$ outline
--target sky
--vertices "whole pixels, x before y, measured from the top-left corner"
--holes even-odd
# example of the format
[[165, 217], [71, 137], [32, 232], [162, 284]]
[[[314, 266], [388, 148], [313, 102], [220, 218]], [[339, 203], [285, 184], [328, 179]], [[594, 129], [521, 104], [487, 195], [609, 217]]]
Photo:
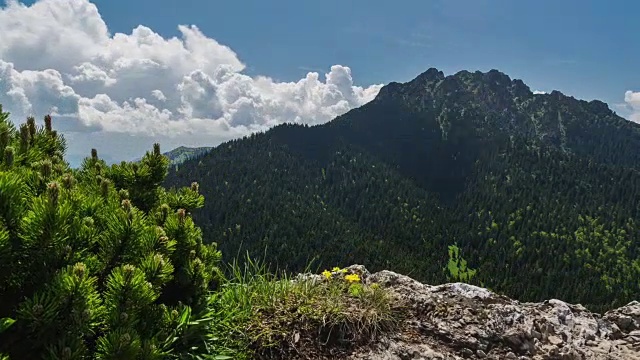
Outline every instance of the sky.
[[532, 2], [505, 0], [413, 0], [393, 1], [187, 0], [178, 1], [160, 0], [68, 0], [0, 1], [0, 102], [17, 123], [32, 115], [40, 121], [47, 112], [53, 115], [55, 127], [64, 134], [68, 144], [67, 159], [77, 165], [94, 147], [107, 162], [136, 159], [157, 142], [167, 151], [178, 146], [211, 146], [286, 122], [320, 124], [372, 100], [383, 85], [392, 81], [405, 82], [434, 66], [448, 75], [461, 70], [499, 70], [514, 78], [522, 79], [532, 90], [548, 92], [557, 90], [580, 99], [604, 101], [621, 116], [640, 123], [640, 48], [637, 36], [637, 19], [640, 14], [640, 2], [616, 0], [604, 1], [543, 0]]

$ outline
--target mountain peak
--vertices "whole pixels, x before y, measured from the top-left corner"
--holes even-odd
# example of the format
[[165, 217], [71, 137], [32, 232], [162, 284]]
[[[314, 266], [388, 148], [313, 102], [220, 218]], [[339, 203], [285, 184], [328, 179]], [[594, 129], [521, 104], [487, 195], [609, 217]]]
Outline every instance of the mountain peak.
[[432, 67], [430, 68], [413, 79], [405, 83], [392, 82], [382, 87], [376, 98], [376, 100], [391, 98], [403, 93], [417, 94], [422, 90], [429, 88], [434, 88], [436, 84], [444, 80], [446, 77], [442, 71]]
[[488, 79], [496, 81], [504, 82], [505, 83], [509, 83], [512, 81], [510, 77], [506, 74], [496, 69], [492, 69], [485, 74], [485, 75]]
[[412, 82], [424, 82], [426, 81], [431, 82], [435, 82], [440, 81], [445, 79], [445, 77], [444, 73], [436, 68], [431, 67], [433, 68], [430, 68], [426, 71], [416, 77]]
[[460, 71], [452, 75], [445, 76], [444, 73], [436, 68], [430, 68], [413, 79], [405, 83], [392, 82], [382, 88], [378, 95], [377, 99], [384, 99], [399, 96], [410, 102], [419, 98], [441, 96], [454, 93], [465, 92], [473, 93], [475, 95], [488, 92], [500, 94], [504, 97], [523, 99], [531, 97], [533, 94], [528, 86], [521, 79], [512, 79], [506, 74], [496, 69], [492, 69], [487, 72], [476, 71], [472, 72], [465, 70]]
[[[564, 94], [557, 90], [540, 97], [535, 97], [530, 88], [521, 79], [514, 79], [495, 68], [486, 72], [463, 70], [448, 76], [436, 68], [430, 68], [412, 80], [404, 83], [393, 82], [382, 88], [376, 99], [364, 107], [374, 107], [400, 113], [410, 113], [434, 120], [443, 139], [451, 139], [457, 136], [466, 137], [471, 131], [479, 138], [492, 140], [509, 138], [516, 136], [539, 145], [560, 149], [564, 153], [571, 153], [583, 148], [582, 143], [596, 134], [584, 134], [576, 129], [602, 126], [605, 122], [613, 128], [633, 128], [632, 124], [616, 115], [605, 103], [597, 100], [585, 101]], [[576, 136], [567, 136], [568, 132]]]

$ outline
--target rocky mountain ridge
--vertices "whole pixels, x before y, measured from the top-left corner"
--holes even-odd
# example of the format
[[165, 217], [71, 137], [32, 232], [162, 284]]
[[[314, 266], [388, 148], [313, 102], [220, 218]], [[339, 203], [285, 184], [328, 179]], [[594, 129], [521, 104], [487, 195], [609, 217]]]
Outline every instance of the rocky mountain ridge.
[[[521, 79], [512, 79], [507, 75], [495, 69], [485, 73], [478, 71], [472, 72], [464, 70], [448, 76], [437, 69], [431, 68], [407, 83], [391, 83], [381, 89], [380, 93], [371, 103], [400, 103], [411, 111], [421, 113], [436, 120], [440, 127], [443, 139], [449, 138], [451, 132], [460, 134], [461, 129], [471, 127], [481, 138], [508, 138], [512, 141], [518, 137], [532, 141], [536, 146], [556, 148], [566, 153], [573, 153], [598, 158], [592, 149], [585, 149], [583, 145], [601, 140], [601, 134], [585, 130], [618, 128], [614, 136], [633, 137], [633, 141], [637, 146], [639, 130], [637, 124], [623, 119], [610, 109], [607, 104], [599, 100], [585, 101], [564, 94], [557, 90], [544, 94], [534, 94]], [[614, 161], [623, 162], [628, 166], [637, 166], [638, 156], [629, 159], [622, 157]]]
[[[375, 340], [367, 347], [356, 350], [345, 356], [326, 357], [354, 360], [463, 359], [499, 359], [538, 360], [547, 359], [570, 360], [623, 360], [640, 359], [640, 302], [634, 301], [622, 307], [600, 314], [589, 312], [585, 307], [554, 299], [536, 303], [519, 302], [479, 287], [462, 283], [452, 283], [435, 286], [427, 285], [400, 274], [385, 270], [371, 274], [363, 266], [355, 265], [348, 269], [360, 274], [364, 283], [377, 283], [387, 288], [397, 300], [397, 304], [409, 310], [400, 330]], [[300, 353], [300, 358], [317, 358]]]

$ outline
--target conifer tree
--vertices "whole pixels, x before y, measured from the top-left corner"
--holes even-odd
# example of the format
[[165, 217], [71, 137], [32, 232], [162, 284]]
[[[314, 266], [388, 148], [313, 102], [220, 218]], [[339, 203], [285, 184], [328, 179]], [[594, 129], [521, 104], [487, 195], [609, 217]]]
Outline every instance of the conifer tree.
[[206, 312], [206, 294], [216, 286], [221, 276], [217, 266], [221, 255], [214, 244], [203, 244], [201, 230], [191, 221], [190, 210], [203, 206], [204, 200], [196, 183], [189, 188], [167, 191], [160, 186], [167, 172], [168, 160], [162, 155], [158, 144], [138, 162], [108, 166], [94, 149], [78, 169], [73, 169], [63, 160], [66, 147], [64, 138], [53, 130], [51, 117], [47, 115], [41, 128], [33, 117], [17, 128], [9, 121], [9, 115], [0, 108], [0, 184], [0, 359], [96, 359], [153, 359], [182, 358], [204, 351], [204, 327], [198, 326], [197, 315]]

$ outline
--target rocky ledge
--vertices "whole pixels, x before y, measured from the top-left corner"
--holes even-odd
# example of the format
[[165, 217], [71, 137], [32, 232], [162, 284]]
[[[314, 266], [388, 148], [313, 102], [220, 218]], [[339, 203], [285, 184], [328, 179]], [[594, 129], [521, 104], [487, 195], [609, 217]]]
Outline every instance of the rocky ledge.
[[377, 283], [388, 288], [399, 303], [409, 311], [400, 330], [376, 339], [368, 346], [346, 355], [346, 359], [404, 360], [409, 359], [557, 359], [565, 360], [600, 359], [619, 360], [640, 359], [640, 303], [635, 301], [625, 306], [608, 312], [603, 315], [590, 312], [583, 306], [570, 304], [555, 299], [537, 303], [522, 303], [494, 293], [486, 289], [462, 283], [458, 283], [430, 286], [393, 272], [386, 271], [370, 274], [364, 267], [356, 265], [349, 268], [360, 274], [364, 283]]

